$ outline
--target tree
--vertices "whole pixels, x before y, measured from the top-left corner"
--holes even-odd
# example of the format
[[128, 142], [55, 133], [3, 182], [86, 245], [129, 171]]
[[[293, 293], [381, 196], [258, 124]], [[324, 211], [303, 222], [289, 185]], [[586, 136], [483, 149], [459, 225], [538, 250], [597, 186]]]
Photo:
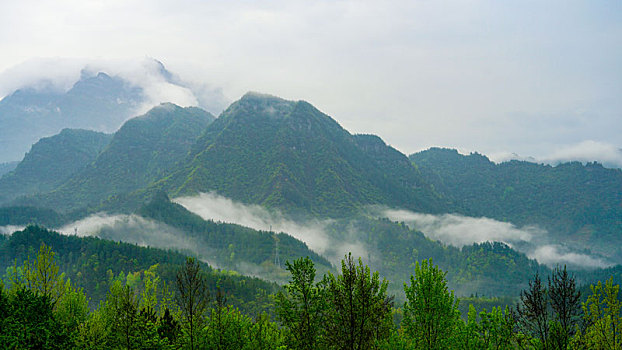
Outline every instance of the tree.
[[178, 292], [176, 300], [182, 312], [182, 316], [185, 321], [182, 326], [189, 339], [190, 349], [194, 350], [197, 342], [196, 337], [198, 331], [204, 323], [204, 317], [209, 300], [209, 293], [207, 286], [206, 278], [200, 268], [199, 262], [196, 259], [188, 257], [185, 264], [177, 273], [176, 280]]
[[575, 332], [577, 323], [580, 319], [580, 298], [581, 294], [576, 288], [575, 279], [567, 273], [566, 266], [564, 266], [563, 270], [558, 267], [554, 270], [552, 276], [549, 280], [548, 294], [550, 298], [551, 307], [554, 313], [554, 327], [552, 327], [550, 336], [553, 347], [557, 349], [567, 349], [571, 339]]
[[520, 301], [516, 308], [519, 319], [519, 323], [524, 333], [539, 340], [540, 346], [544, 349], [549, 349], [549, 303], [546, 289], [542, 283], [538, 273], [536, 273], [534, 280], [529, 281], [529, 288], [525, 291], [521, 291], [520, 296]]
[[295, 260], [294, 263], [286, 262], [286, 268], [291, 274], [291, 282], [284, 287], [285, 292], [279, 291], [276, 297], [276, 314], [282, 325], [289, 330], [288, 339], [288, 345], [294, 349], [315, 349], [321, 341], [323, 324], [325, 313], [324, 293], [322, 288], [315, 283], [316, 270], [311, 259], [307, 257]]
[[59, 274], [59, 269], [54, 260], [55, 254], [51, 248], [42, 243], [41, 244], [36, 259], [32, 263], [29, 259], [24, 262], [23, 271], [23, 282], [26, 288], [40, 294], [48, 297], [53, 307], [55, 307], [57, 303], [64, 295], [66, 286], [62, 275]]
[[350, 252], [342, 262], [342, 274], [336, 277], [329, 272], [324, 281], [328, 304], [325, 331], [325, 343], [328, 348], [355, 350], [378, 348], [379, 341], [383, 340], [389, 336], [392, 324], [391, 309], [393, 302], [391, 297], [387, 297], [386, 292], [389, 283], [385, 280], [380, 282], [378, 272], [371, 274], [369, 267], [364, 266], [360, 257], [356, 266]]
[[613, 285], [613, 278], [609, 278], [604, 285], [599, 281], [597, 285], [590, 286], [592, 294], [582, 306], [584, 314], [584, 319], [587, 324], [587, 328], [584, 333], [580, 335], [576, 341], [585, 347], [591, 349], [622, 349], [622, 304], [618, 296], [620, 285]]
[[404, 327], [408, 336], [417, 348], [434, 349], [445, 349], [449, 347], [453, 331], [459, 318], [458, 301], [454, 296], [454, 292], [448, 290], [445, 272], [434, 266], [431, 259], [415, 264], [415, 275], [410, 278], [411, 285], [403, 284], [407, 300], [404, 305]]

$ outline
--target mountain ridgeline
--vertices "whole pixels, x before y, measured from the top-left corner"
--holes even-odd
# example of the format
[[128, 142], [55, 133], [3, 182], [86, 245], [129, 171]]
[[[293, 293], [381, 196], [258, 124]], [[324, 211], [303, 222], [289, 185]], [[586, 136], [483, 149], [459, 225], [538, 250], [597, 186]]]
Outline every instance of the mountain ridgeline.
[[132, 116], [144, 100], [142, 89], [131, 85], [119, 77], [112, 77], [104, 73], [99, 73], [95, 75], [84, 73], [81, 79], [75, 83], [71, 89], [65, 92], [49, 86], [36, 88], [28, 87], [18, 90], [7, 96], [0, 101], [0, 147], [0, 162], [13, 161], [20, 159], [32, 144], [38, 141], [41, 137], [53, 135], [65, 128], [76, 128], [93, 129], [106, 132], [113, 132], [126, 120]]
[[622, 179], [622, 171], [618, 169], [608, 169], [597, 163], [584, 164], [573, 162], [553, 166], [522, 161], [512, 161], [496, 164], [481, 154], [461, 155], [455, 150], [435, 148], [409, 156], [427, 182], [431, 183], [437, 191], [457, 203], [455, 210], [471, 216], [484, 216], [511, 222], [517, 225], [536, 225], [546, 229], [557, 238], [567, 243], [574, 243], [591, 249], [612, 258], [616, 261], [622, 261]]
[[61, 185], [73, 175], [92, 162], [110, 141], [112, 135], [92, 131], [76, 129], [65, 129], [55, 136], [43, 138], [33, 145], [31, 149], [13, 171], [0, 177], [0, 202], [6, 202], [19, 196], [48, 192]]
[[210, 126], [194, 145], [185, 165], [167, 180], [165, 187], [174, 195], [188, 195], [212, 191], [243, 202], [259, 204], [291, 213], [301, 212], [334, 217], [352, 214], [371, 204], [401, 205], [416, 211], [438, 212], [446, 208], [445, 204], [409, 163], [405, 156], [387, 146], [380, 139], [364, 136], [354, 137], [331, 118], [304, 101], [292, 102], [271, 96], [249, 93], [233, 104]]
[[194, 141], [214, 118], [211, 114], [198, 108], [184, 108], [168, 103], [154, 108], [144, 115], [127, 121], [114, 135], [107, 147], [85, 168], [75, 173], [66, 181], [50, 192], [25, 199], [21, 204], [39, 205], [66, 211], [74, 210], [94, 205], [111, 196], [122, 195], [142, 188], [159, 179], [174, 169], [175, 165], [185, 157]]
[[[406, 157], [375, 135], [352, 135], [331, 118], [304, 101], [289, 101], [267, 95], [248, 93], [228, 108], [217, 118], [198, 108], [184, 108], [171, 104], [162, 104], [142, 116], [128, 120], [113, 136], [91, 132], [67, 130], [34, 146], [17, 168], [0, 178], [0, 186], [7, 188], [0, 212], [0, 225], [22, 225], [35, 222], [57, 227], [100, 211], [138, 216], [178, 230], [181, 239], [197, 243], [196, 248], [203, 250], [199, 256], [224, 268], [242, 270], [241, 266], [252, 265], [255, 274], [281, 281], [283, 269], [274, 264], [278, 246], [284, 261], [308, 255], [323, 272], [333, 268], [327, 259], [290, 236], [205, 220], [168, 199], [213, 192], [244, 204], [258, 205], [289, 218], [311, 218], [322, 223], [331, 256], [344, 254], [338, 249], [356, 247], [370, 265], [399, 286], [411, 273], [417, 262], [431, 257], [446, 271], [451, 287], [464, 294], [475, 293], [490, 295], [512, 294], [527, 286], [528, 279], [536, 272], [548, 273], [549, 269], [503, 243], [485, 243], [456, 248], [430, 239], [423, 233], [372, 214], [373, 208], [398, 208], [428, 214], [459, 213], [471, 216], [485, 216], [519, 225], [536, 225], [548, 229], [559, 240], [578, 242], [616, 261], [621, 261], [622, 176], [620, 170], [606, 169], [597, 164], [567, 163], [555, 167], [523, 162], [510, 162], [497, 165], [480, 155], [463, 156], [452, 150], [433, 149]], [[54, 159], [77, 151], [69, 145], [79, 145], [79, 150], [88, 153], [67, 166], [53, 167], [64, 163]], [[98, 233], [117, 239], [125, 234], [107, 228]], [[589, 275], [580, 275], [580, 283], [591, 282]], [[20, 188], [21, 193], [11, 193], [11, 186]], [[610, 242], [607, 248], [599, 248], [603, 242]]]

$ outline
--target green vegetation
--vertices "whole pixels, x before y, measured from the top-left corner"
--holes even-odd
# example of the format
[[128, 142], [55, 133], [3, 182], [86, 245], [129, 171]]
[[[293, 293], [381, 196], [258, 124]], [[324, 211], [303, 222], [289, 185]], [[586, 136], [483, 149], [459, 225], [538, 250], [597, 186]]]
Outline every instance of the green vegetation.
[[87, 207], [95, 207], [102, 201], [112, 196], [121, 195], [140, 189], [159, 179], [172, 170], [177, 163], [185, 157], [194, 141], [214, 118], [207, 112], [197, 108], [182, 108], [172, 104], [163, 104], [154, 108], [143, 116], [130, 119], [116, 132], [106, 148], [85, 168], [72, 174], [70, 178], [52, 191], [17, 202], [65, 211], [75, 210]]
[[0, 202], [6, 202], [19, 196], [47, 192], [62, 184], [72, 175], [91, 163], [108, 143], [111, 141], [112, 135], [86, 130], [79, 130], [65, 129], [55, 136], [43, 138], [33, 145], [31, 149], [13, 171], [3, 176], [0, 180]]
[[410, 158], [426, 180], [433, 185], [436, 191], [455, 202], [456, 206], [454, 210], [472, 216], [484, 216], [519, 225], [537, 225], [546, 229], [556, 238], [587, 248], [610, 257], [615, 261], [622, 261], [622, 243], [620, 233], [622, 229], [622, 169], [608, 169], [597, 163], [582, 164], [578, 162], [567, 163], [553, 166], [517, 161], [494, 164], [484, 156], [476, 153], [467, 156], [461, 155], [455, 150], [433, 148], [410, 156]]
[[[332, 119], [304, 101], [292, 102], [269, 96], [250, 93], [229, 107], [215, 122], [210, 125], [192, 148], [186, 164], [160, 185], [171, 194], [175, 195], [214, 191], [239, 201], [277, 208], [289, 213], [301, 213], [335, 217], [352, 214], [369, 204], [402, 204], [414, 210], [437, 211], [443, 208], [443, 203], [421, 179], [406, 157], [378, 140], [369, 141], [367, 137], [354, 137]], [[397, 176], [387, 171], [400, 172]]]
[[[73, 284], [82, 288], [91, 299], [90, 305], [94, 306], [103, 299], [114, 283], [128, 283], [138, 292], [142, 291], [146, 271], [154, 268], [163, 281], [170, 285], [174, 284], [177, 268], [185, 263], [186, 256], [176, 252], [136, 246], [131, 244], [109, 241], [91, 237], [66, 236], [35, 226], [29, 226], [25, 230], [16, 232], [9, 236], [0, 236], [0, 271], [9, 271], [14, 267], [15, 261], [25, 261], [32, 260], [41, 244], [48, 246], [56, 253], [55, 260], [58, 267]], [[218, 286], [227, 291], [230, 303], [252, 314], [258, 314], [268, 309], [271, 302], [268, 296], [276, 291], [276, 285], [256, 278], [244, 277], [232, 272], [214, 270], [201, 262], [201, 267], [206, 273], [210, 293], [215, 294]]]
[[240, 269], [243, 264], [252, 264], [261, 276], [283, 282], [287, 276], [284, 270], [275, 265], [276, 244], [278, 246], [280, 259], [287, 260], [293, 260], [302, 256], [308, 256], [324, 271], [331, 269], [331, 264], [323, 257], [309, 249], [306, 244], [284, 233], [275, 233], [255, 230], [235, 224], [218, 223], [210, 220], [204, 220], [197, 215], [190, 212], [180, 205], [171, 202], [164, 192], [158, 192], [150, 202], [136, 212], [144, 217], [153, 219], [178, 229], [197, 244], [197, 249], [206, 252], [202, 256], [227, 269]]

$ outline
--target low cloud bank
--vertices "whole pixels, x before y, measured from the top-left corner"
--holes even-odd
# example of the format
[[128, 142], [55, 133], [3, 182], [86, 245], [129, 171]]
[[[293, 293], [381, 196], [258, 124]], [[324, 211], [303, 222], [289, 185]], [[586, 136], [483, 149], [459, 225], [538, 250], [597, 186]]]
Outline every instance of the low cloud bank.
[[423, 232], [428, 237], [460, 248], [467, 245], [489, 241], [494, 241], [503, 242], [510, 245], [517, 242], [530, 242], [535, 237], [544, 235], [546, 231], [533, 227], [519, 228], [510, 223], [497, 221], [493, 219], [483, 217], [479, 218], [468, 217], [455, 214], [448, 214], [436, 215], [416, 213], [405, 210], [384, 210], [382, 215], [394, 221], [404, 221], [410, 228]]
[[544, 245], [539, 247], [527, 254], [530, 258], [535, 259], [539, 262], [548, 266], [563, 265], [565, 264], [588, 268], [600, 268], [612, 266], [613, 264], [607, 262], [599, 258], [593, 257], [589, 255], [579, 253], [571, 252], [559, 245]]
[[555, 244], [550, 244], [547, 231], [534, 227], [517, 227], [513, 224], [483, 217], [479, 218], [468, 217], [455, 214], [448, 214], [436, 215], [416, 213], [405, 210], [383, 209], [378, 215], [396, 221], [402, 221], [413, 229], [423, 232], [428, 237], [458, 247], [488, 241], [492, 242], [496, 241], [505, 243], [541, 263], [551, 267], [564, 264], [582, 268], [593, 268], [606, 267], [614, 265], [603, 259], [585, 254], [573, 252], [570, 248]]
[[351, 235], [354, 240], [343, 240], [337, 241], [328, 234], [329, 226], [333, 221], [313, 219], [301, 221], [294, 221], [285, 217], [279, 211], [270, 211], [258, 205], [249, 205], [240, 203], [214, 193], [202, 193], [197, 196], [176, 198], [172, 200], [190, 211], [200, 216], [204, 219], [237, 224], [258, 230], [280, 232], [286, 233], [306, 243], [311, 250], [323, 255], [333, 263], [339, 262], [347, 252], [351, 252], [356, 255], [363, 257], [367, 256], [367, 247]]
[[284, 232], [304, 242], [313, 250], [321, 254], [329, 248], [330, 241], [325, 231], [328, 221], [312, 220], [304, 222], [295, 222], [284, 217], [280, 212], [268, 210], [258, 205], [248, 205], [233, 201], [228, 198], [212, 193], [202, 193], [198, 196], [174, 198], [173, 201], [183, 206], [190, 211], [200, 216], [204, 219], [237, 224], [258, 230], [280, 232]]
[[94, 236], [111, 240], [137, 244], [141, 246], [147, 246], [168, 249], [173, 248], [191, 251], [198, 254], [198, 245], [190, 240], [180, 231], [167, 225], [135, 215], [110, 215], [103, 213], [98, 213], [69, 224], [59, 229], [58, 231], [67, 235], [90, 236]]
[[561, 147], [549, 154], [541, 157], [524, 157], [514, 153], [499, 153], [490, 155], [490, 159], [497, 163], [513, 160], [518, 160], [555, 165], [566, 162], [577, 161], [584, 163], [596, 161], [609, 168], [622, 168], [622, 150], [620, 147], [607, 143], [590, 140], [586, 140], [579, 143]]
[[5, 235], [10, 235], [15, 232], [23, 230], [26, 227], [24, 226], [7, 225], [5, 226], [0, 226], [0, 234]]

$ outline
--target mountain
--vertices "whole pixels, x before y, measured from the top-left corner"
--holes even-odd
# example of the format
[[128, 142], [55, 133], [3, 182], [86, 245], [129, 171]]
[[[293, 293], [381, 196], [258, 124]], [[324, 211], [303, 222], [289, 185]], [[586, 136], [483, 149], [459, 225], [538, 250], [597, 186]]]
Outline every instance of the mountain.
[[20, 89], [5, 97], [0, 102], [0, 148], [2, 152], [0, 156], [0, 162], [13, 161], [21, 159], [28, 148], [42, 137], [53, 135], [65, 128], [79, 128], [110, 132], [115, 131], [123, 122], [133, 115], [144, 99], [142, 89], [131, 85], [120, 77], [112, 77], [104, 73], [99, 73], [93, 76], [85, 75], [66, 92], [50, 87], [37, 89], [28, 87]]
[[622, 171], [618, 169], [608, 169], [597, 163], [582, 164], [578, 162], [565, 163], [553, 166], [521, 161], [512, 161], [496, 164], [481, 154], [460, 155], [456, 150], [434, 148], [411, 155], [410, 159], [429, 183], [433, 184], [435, 189], [458, 204], [456, 210], [472, 216], [484, 216], [511, 222], [517, 225], [537, 225], [547, 230], [559, 240], [593, 250], [622, 262], [622, 194]]
[[[260, 231], [234, 224], [215, 222], [211, 220], [205, 220], [176, 203], [172, 203], [164, 193], [160, 191], [150, 202], [139, 209], [137, 213], [142, 216], [165, 224], [177, 229], [182, 232], [185, 240], [194, 242], [197, 253], [200, 257], [225, 268], [240, 271], [253, 271], [252, 275], [256, 275], [285, 283], [289, 276], [283, 273], [284, 263], [305, 256], [313, 260], [318, 271], [324, 272], [332, 269], [330, 262], [323, 257], [308, 248], [306, 244], [288, 234]], [[276, 266], [276, 258], [278, 254], [280, 266]]]
[[36, 143], [14, 170], [0, 178], [0, 202], [6, 202], [18, 196], [50, 191], [64, 182], [73, 174], [93, 161], [106, 145], [110, 142], [112, 135], [92, 131], [76, 129], [65, 129], [55, 136], [43, 138]]
[[248, 93], [232, 105], [209, 127], [193, 146], [185, 164], [167, 180], [164, 186], [174, 196], [213, 191], [240, 201], [276, 208], [292, 213], [309, 213], [325, 216], [339, 216], [351, 214], [370, 204], [398, 205], [425, 212], [437, 212], [447, 205], [423, 180], [405, 156], [387, 146], [378, 138], [367, 136], [353, 136], [332, 119], [304, 101], [287, 101], [276, 97], [254, 93]]
[[13, 170], [19, 163], [19, 161], [14, 161], [10, 162], [0, 163], [0, 176], [1, 176]]
[[[91, 237], [68, 236], [36, 226], [29, 226], [8, 236], [0, 235], [0, 271], [4, 271], [0, 277], [6, 278], [5, 271], [16, 263], [20, 266], [22, 261], [33, 258], [42, 243], [50, 247], [55, 253], [54, 260], [59, 268], [59, 273], [65, 273], [67, 278], [71, 279], [72, 285], [83, 288], [85, 293], [92, 298], [89, 303], [93, 308], [104, 298], [114, 280], [129, 278], [139, 282], [144, 275], [144, 271], [154, 267], [171, 292], [175, 290], [175, 276], [177, 271], [185, 262], [186, 256], [178, 252], [138, 246], [133, 244], [112, 241]], [[207, 264], [201, 263], [211, 295], [215, 295], [218, 286], [226, 293], [228, 303], [253, 314], [258, 314], [271, 308], [273, 303], [268, 294], [275, 293], [278, 289], [278, 285], [255, 278], [242, 276], [232, 273], [212, 269]]]
[[63, 211], [78, 209], [90, 205], [94, 205], [109, 197], [137, 190], [164, 176], [173, 169], [177, 162], [185, 157], [194, 141], [214, 118], [211, 114], [201, 109], [193, 107], [184, 108], [167, 103], [154, 108], [144, 115], [127, 121], [114, 135], [106, 148], [86, 167], [73, 175], [59, 187], [48, 193], [29, 198], [17, 203], [52, 208]]

